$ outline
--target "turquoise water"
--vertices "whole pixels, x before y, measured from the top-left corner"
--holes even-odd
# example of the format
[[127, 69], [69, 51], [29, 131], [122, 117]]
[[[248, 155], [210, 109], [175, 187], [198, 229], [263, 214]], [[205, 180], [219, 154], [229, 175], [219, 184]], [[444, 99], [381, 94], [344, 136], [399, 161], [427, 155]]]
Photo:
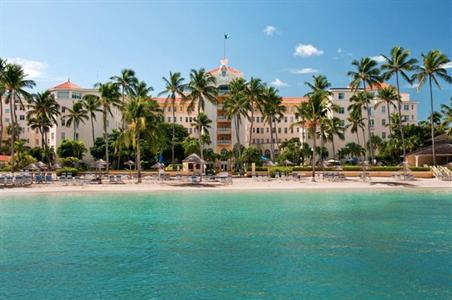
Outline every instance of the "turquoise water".
[[0, 299], [288, 299], [452, 299], [452, 192], [358, 192], [346, 193], [342, 192], [309, 192], [223, 193], [209, 192], [145, 194], [77, 194], [0, 196]]

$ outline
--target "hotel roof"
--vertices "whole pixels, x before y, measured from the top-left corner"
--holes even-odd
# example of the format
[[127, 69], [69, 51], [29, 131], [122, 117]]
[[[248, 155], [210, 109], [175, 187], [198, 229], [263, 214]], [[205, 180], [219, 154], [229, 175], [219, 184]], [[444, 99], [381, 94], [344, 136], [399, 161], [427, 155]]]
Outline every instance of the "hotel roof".
[[83, 89], [78, 85], [73, 83], [69, 80], [65, 82], [57, 85], [51, 88], [53, 90], [72, 90]]

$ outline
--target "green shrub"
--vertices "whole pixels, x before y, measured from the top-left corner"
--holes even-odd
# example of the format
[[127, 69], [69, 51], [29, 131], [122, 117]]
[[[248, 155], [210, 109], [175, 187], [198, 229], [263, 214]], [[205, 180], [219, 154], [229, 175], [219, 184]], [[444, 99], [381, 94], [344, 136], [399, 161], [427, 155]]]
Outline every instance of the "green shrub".
[[63, 167], [65, 168], [61, 168], [56, 170], [56, 174], [57, 176], [61, 176], [62, 173], [69, 173], [73, 175], [71, 176], [77, 176], [79, 170], [75, 168], [67, 167]]
[[4, 166], [1, 170], [1, 172], [11, 172], [11, 165], [8, 165]]
[[415, 172], [418, 171], [429, 171], [432, 169], [429, 167], [409, 167], [410, 170]]

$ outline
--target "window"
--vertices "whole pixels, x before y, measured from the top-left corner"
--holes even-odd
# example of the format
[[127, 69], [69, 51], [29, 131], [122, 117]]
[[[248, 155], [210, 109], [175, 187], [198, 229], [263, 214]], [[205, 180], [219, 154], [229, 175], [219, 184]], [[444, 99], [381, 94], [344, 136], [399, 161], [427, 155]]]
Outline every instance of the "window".
[[414, 105], [411, 105], [411, 110], [414, 110]]
[[345, 120], [340, 120], [340, 124], [341, 126], [345, 126]]
[[382, 138], [385, 139], [386, 137], [386, 132], [382, 132]]
[[171, 117], [167, 117], [167, 122], [170, 123], [171, 121]]
[[300, 129], [301, 128], [297, 127], [297, 133], [299, 133]]
[[61, 121], [61, 126], [65, 126], [65, 121], [63, 118]]
[[406, 115], [402, 115], [402, 121], [404, 122], [408, 121], [408, 116]]
[[287, 134], [288, 132], [287, 126], [285, 129], [284, 127], [284, 133]]
[[81, 93], [77, 92], [72, 92], [72, 99], [81, 99], [82, 97]]
[[404, 111], [408, 111], [409, 109], [409, 105], [408, 104], [404, 104]]
[[374, 128], [374, 119], [370, 119], [370, 128]]
[[75, 140], [78, 141], [79, 139], [79, 133], [76, 133], [75, 136]]
[[61, 111], [63, 113], [65, 113], [66, 109], [66, 107], [62, 106]]
[[25, 116], [24, 115], [20, 115], [19, 118], [19, 120], [23, 120], [21, 121], [25, 120]]
[[278, 128], [278, 133], [281, 133], [281, 128]]
[[9, 107], [8, 109], [7, 107], [5, 110], [5, 113], [9, 113], [10, 111]]
[[185, 117], [185, 121], [187, 124], [188, 120], [188, 117]]
[[286, 124], [288, 120], [287, 117], [284, 117], [284, 121]]
[[69, 99], [69, 91], [58, 91], [57, 94], [57, 98], [60, 99]]
[[65, 133], [66, 132], [62, 132], [61, 135], [61, 139], [64, 140], [66, 138]]
[[184, 121], [183, 120], [183, 117], [180, 117], [180, 122]]
[[339, 112], [338, 110], [339, 114], [344, 114], [345, 112], [345, 108], [343, 107], [339, 107]]
[[386, 112], [386, 107], [384, 106], [381, 107], [381, 112], [384, 113]]
[[169, 112], [171, 112], [171, 107], [168, 107], [167, 110]]
[[191, 117], [189, 117], [189, 121], [192, 122], [193, 118]]
[[368, 112], [371, 117], [372, 115], [373, 117], [373, 110], [370, 106], [368, 109]]
[[267, 126], [266, 131], [268, 134], [269, 132], [269, 128]]
[[386, 125], [386, 119], [382, 119], [381, 121], [381, 125], [384, 126]]
[[55, 133], [52, 132], [51, 135], [51, 140], [54, 140], [55, 138]]
[[256, 132], [259, 133], [260, 133], [259, 130], [259, 128], [256, 128]]
[[294, 121], [294, 117], [292, 115], [290, 118], [290, 122], [293, 123]]
[[189, 132], [191, 135], [193, 131], [192, 128], [189, 128]]
[[253, 131], [254, 134], [256, 132], [256, 128], [254, 126], [252, 131]]
[[345, 94], [341, 92], [342, 93], [338, 93], [338, 98], [339, 100], [343, 100], [345, 98]]
[[38, 146], [39, 146], [39, 139], [35, 139], [35, 145]]
[[5, 118], [5, 123], [8, 123], [6, 124], [10, 123], [10, 119], [9, 118]]

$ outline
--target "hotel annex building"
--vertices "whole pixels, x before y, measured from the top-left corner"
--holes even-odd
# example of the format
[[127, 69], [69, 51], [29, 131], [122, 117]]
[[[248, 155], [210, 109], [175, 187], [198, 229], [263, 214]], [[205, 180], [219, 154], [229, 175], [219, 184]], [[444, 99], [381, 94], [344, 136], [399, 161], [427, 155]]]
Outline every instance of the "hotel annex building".
[[[215, 76], [219, 92], [217, 105], [206, 102], [205, 112], [213, 122], [209, 131], [212, 143], [208, 146], [218, 153], [232, 149], [237, 142], [233, 120], [229, 119], [224, 113], [222, 103], [227, 92], [229, 83], [234, 79], [244, 76], [242, 72], [229, 66], [227, 59], [221, 61], [220, 66], [208, 72]], [[277, 139], [277, 144], [292, 138], [298, 138], [303, 142], [311, 142], [305, 130], [299, 126], [290, 126], [297, 121], [295, 115], [296, 107], [302, 102], [307, 100], [303, 97], [283, 97], [282, 102], [286, 109], [286, 113], [276, 125]], [[255, 112], [253, 130], [251, 140], [249, 138], [250, 121], [243, 117], [239, 134], [241, 144], [248, 147], [252, 146], [261, 150], [263, 154], [269, 156], [270, 150], [270, 129], [259, 112]], [[49, 89], [61, 107], [61, 116], [65, 115], [67, 109], [88, 94], [98, 94], [97, 90], [93, 89], [83, 88], [73, 83], [68, 81], [53, 87]], [[197, 112], [187, 113], [187, 103], [176, 101], [174, 120], [170, 106], [165, 106], [165, 98], [154, 98], [162, 107], [166, 122], [179, 124], [185, 127], [191, 135], [197, 137], [196, 127], [190, 126]], [[389, 135], [386, 105], [380, 105], [377, 110], [372, 106], [370, 119], [372, 134], [386, 139]], [[339, 112], [334, 113], [345, 125], [348, 115], [347, 108], [350, 104], [350, 99], [354, 92], [349, 88], [332, 88], [332, 101], [340, 107]], [[30, 129], [26, 122], [27, 106], [23, 109], [18, 107], [17, 115], [19, 126], [23, 129], [19, 138], [25, 139], [30, 147], [40, 146], [41, 140], [39, 131]], [[73, 127], [66, 127], [65, 121], [60, 118], [57, 125], [52, 128], [48, 135], [48, 145], [56, 149], [63, 139], [73, 139]], [[410, 95], [402, 92], [402, 117], [406, 123], [417, 123], [417, 102], [410, 99]], [[90, 124], [89, 120], [84, 124], [80, 124], [78, 129], [76, 139], [81, 140], [90, 148], [93, 144]], [[109, 117], [107, 126], [109, 132], [120, 127], [121, 116], [119, 110], [113, 109], [113, 116]], [[356, 134], [352, 134], [347, 128], [344, 140], [335, 139], [335, 149], [340, 149], [350, 142], [357, 142]], [[11, 116], [9, 106], [4, 103], [3, 110], [4, 138], [6, 134], [6, 128], [10, 124]], [[95, 137], [102, 136], [101, 116], [99, 114], [95, 123]], [[327, 143], [326, 145], [332, 157], [331, 143]], [[363, 133], [359, 133], [361, 143]], [[374, 104], [379, 100], [375, 97]]]

